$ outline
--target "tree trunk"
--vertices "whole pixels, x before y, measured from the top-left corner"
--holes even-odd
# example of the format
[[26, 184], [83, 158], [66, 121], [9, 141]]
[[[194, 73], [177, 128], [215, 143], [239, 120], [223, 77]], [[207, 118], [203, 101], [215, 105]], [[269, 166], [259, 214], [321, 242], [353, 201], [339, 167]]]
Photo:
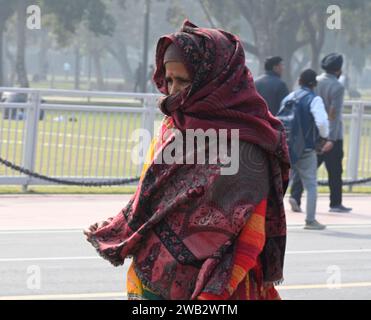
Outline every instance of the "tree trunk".
[[122, 69], [125, 73], [125, 78], [128, 79], [132, 79], [134, 75], [133, 76], [133, 71], [130, 66], [130, 64], [127, 53], [127, 49], [126, 45], [122, 44], [120, 46], [121, 53], [122, 55], [120, 61], [121, 61]]
[[88, 69], [87, 73], [88, 77], [88, 90], [92, 90], [91, 80], [92, 74], [92, 55], [91, 51], [89, 51], [88, 56], [88, 63], [87, 65]]
[[26, 2], [22, 0], [18, 0], [17, 3], [17, 46], [16, 63], [17, 83], [22, 87], [29, 87], [29, 84], [27, 76], [26, 65], [25, 61], [26, 41], [26, 10], [27, 6]]
[[124, 80], [133, 79], [133, 73], [130, 67], [130, 65], [127, 57], [127, 53], [126, 46], [122, 44], [121, 44], [119, 48], [120, 55], [114, 48], [107, 46], [107, 50], [117, 62], [119, 64], [122, 76]]
[[95, 69], [97, 88], [99, 90], [104, 90], [104, 82], [102, 70], [101, 60], [100, 53], [98, 50], [94, 49], [93, 48], [92, 57]]
[[310, 50], [305, 50], [304, 49], [302, 58], [299, 60], [294, 54], [293, 57], [293, 63], [291, 67], [292, 68], [292, 72], [291, 72], [293, 79], [297, 79], [304, 68], [307, 64], [310, 59], [310, 54], [307, 52]]
[[54, 68], [52, 65], [51, 70], [50, 85], [51, 88], [54, 88], [55, 86], [55, 75]]
[[75, 90], [79, 90], [80, 88], [80, 77], [81, 61], [80, 48], [79, 44], [76, 44], [75, 47], [75, 59], [74, 78], [74, 86]]
[[[284, 71], [282, 78], [286, 83], [289, 89], [293, 86], [293, 80], [291, 72], [292, 57], [297, 49], [293, 42], [293, 44], [288, 43], [287, 38], [281, 39], [278, 34], [276, 35], [265, 39], [265, 36], [261, 36], [257, 33], [256, 38], [261, 38], [261, 40], [258, 40], [258, 44], [254, 44], [259, 48], [259, 54], [257, 57], [259, 61], [259, 71], [261, 74], [264, 70], [264, 62], [267, 57], [272, 56], [280, 56], [283, 60], [285, 66]], [[289, 35], [289, 37], [293, 35]]]
[[[319, 72], [319, 59], [320, 53], [324, 43], [325, 37], [325, 25], [323, 17], [320, 12], [315, 12], [312, 14], [304, 16], [304, 24], [309, 35], [309, 41], [311, 49], [311, 68], [317, 72]], [[311, 18], [312, 15], [312, 20]]]
[[319, 70], [319, 62], [321, 49], [317, 47], [312, 47], [311, 68], [317, 72], [318, 74]]
[[1, 20], [0, 22], [0, 87], [5, 85], [4, 76], [4, 69], [3, 67], [4, 65], [3, 49], [4, 27], [5, 27], [3, 22]]
[[5, 37], [6, 40], [4, 46], [6, 58], [7, 58], [9, 66], [9, 77], [7, 82], [10, 87], [15, 85], [14, 84], [16, 76], [16, 63], [15, 58], [10, 51], [8, 45], [9, 41], [7, 41], [7, 37]]
[[49, 50], [48, 34], [46, 30], [42, 30], [40, 45], [39, 58], [39, 72], [40, 80], [47, 80], [47, 76], [49, 68], [48, 60], [47, 56], [48, 48]]

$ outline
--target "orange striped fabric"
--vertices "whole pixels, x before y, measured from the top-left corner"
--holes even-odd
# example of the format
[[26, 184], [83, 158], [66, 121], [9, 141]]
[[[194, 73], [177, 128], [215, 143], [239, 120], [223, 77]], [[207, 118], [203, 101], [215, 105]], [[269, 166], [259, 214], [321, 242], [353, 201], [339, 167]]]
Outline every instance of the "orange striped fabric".
[[272, 284], [268, 285], [263, 284], [262, 278], [263, 278], [261, 265], [259, 256], [263, 249], [265, 242], [265, 214], [267, 206], [267, 200], [263, 200], [256, 208], [238, 237], [236, 246], [236, 250], [231, 278], [227, 287], [221, 295], [216, 295], [204, 292], [198, 296], [198, 300], [260, 300], [262, 299], [279, 300], [280, 296]]

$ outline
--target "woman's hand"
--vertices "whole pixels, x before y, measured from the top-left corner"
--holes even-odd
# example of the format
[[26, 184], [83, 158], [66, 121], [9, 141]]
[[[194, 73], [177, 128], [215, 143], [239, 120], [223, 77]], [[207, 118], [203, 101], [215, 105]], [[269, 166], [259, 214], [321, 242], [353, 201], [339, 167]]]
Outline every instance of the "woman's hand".
[[99, 229], [107, 225], [111, 222], [113, 218], [109, 218], [109, 219], [96, 223], [92, 225], [87, 229], [86, 228], [83, 232], [86, 236], [90, 236], [92, 232], [94, 232]]

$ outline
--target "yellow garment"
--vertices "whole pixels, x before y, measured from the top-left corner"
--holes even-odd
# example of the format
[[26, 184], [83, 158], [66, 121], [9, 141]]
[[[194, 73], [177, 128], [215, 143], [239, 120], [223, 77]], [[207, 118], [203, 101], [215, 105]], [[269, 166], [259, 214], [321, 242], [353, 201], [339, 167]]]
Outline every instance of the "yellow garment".
[[[142, 300], [149, 299], [153, 300], [160, 299], [160, 297], [156, 296], [150, 289], [144, 286], [135, 271], [134, 260], [131, 264], [127, 274], [127, 292], [129, 300]], [[163, 129], [167, 129], [171, 128], [169, 118], [165, 116], [162, 122], [160, 127], [160, 131], [158, 136], [152, 139], [149, 149], [147, 153], [146, 160], [143, 166], [140, 178], [140, 181], [142, 181], [147, 170], [151, 163], [154, 158], [154, 155], [157, 143], [161, 138], [162, 140]]]
[[134, 263], [133, 261], [129, 268], [127, 275], [127, 290], [128, 300], [159, 300], [162, 299], [150, 290], [150, 289], [143, 285], [141, 281], [137, 275], [134, 268]]

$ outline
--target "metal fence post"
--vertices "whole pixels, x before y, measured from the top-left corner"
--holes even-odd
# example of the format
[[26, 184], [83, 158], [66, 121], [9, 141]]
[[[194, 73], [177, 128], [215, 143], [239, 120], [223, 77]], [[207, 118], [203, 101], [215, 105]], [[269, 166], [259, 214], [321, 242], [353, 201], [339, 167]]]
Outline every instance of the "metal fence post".
[[[33, 91], [30, 98], [31, 106], [27, 110], [26, 116], [25, 135], [25, 139], [23, 149], [23, 167], [27, 169], [32, 171], [34, 170], [34, 166], [36, 154], [37, 137], [37, 133], [38, 123], [40, 111], [40, 103], [41, 103], [39, 91]], [[28, 181], [29, 183], [30, 178], [28, 178], [25, 183], [22, 187], [23, 192], [27, 192]]]
[[[362, 131], [362, 120], [364, 109], [364, 105], [361, 103], [355, 103], [352, 107], [352, 115], [350, 131], [349, 143], [348, 154], [347, 169], [348, 177], [352, 180], [356, 180], [358, 176], [358, 168], [360, 153], [360, 147]], [[352, 191], [352, 185], [349, 186], [349, 191]]]

